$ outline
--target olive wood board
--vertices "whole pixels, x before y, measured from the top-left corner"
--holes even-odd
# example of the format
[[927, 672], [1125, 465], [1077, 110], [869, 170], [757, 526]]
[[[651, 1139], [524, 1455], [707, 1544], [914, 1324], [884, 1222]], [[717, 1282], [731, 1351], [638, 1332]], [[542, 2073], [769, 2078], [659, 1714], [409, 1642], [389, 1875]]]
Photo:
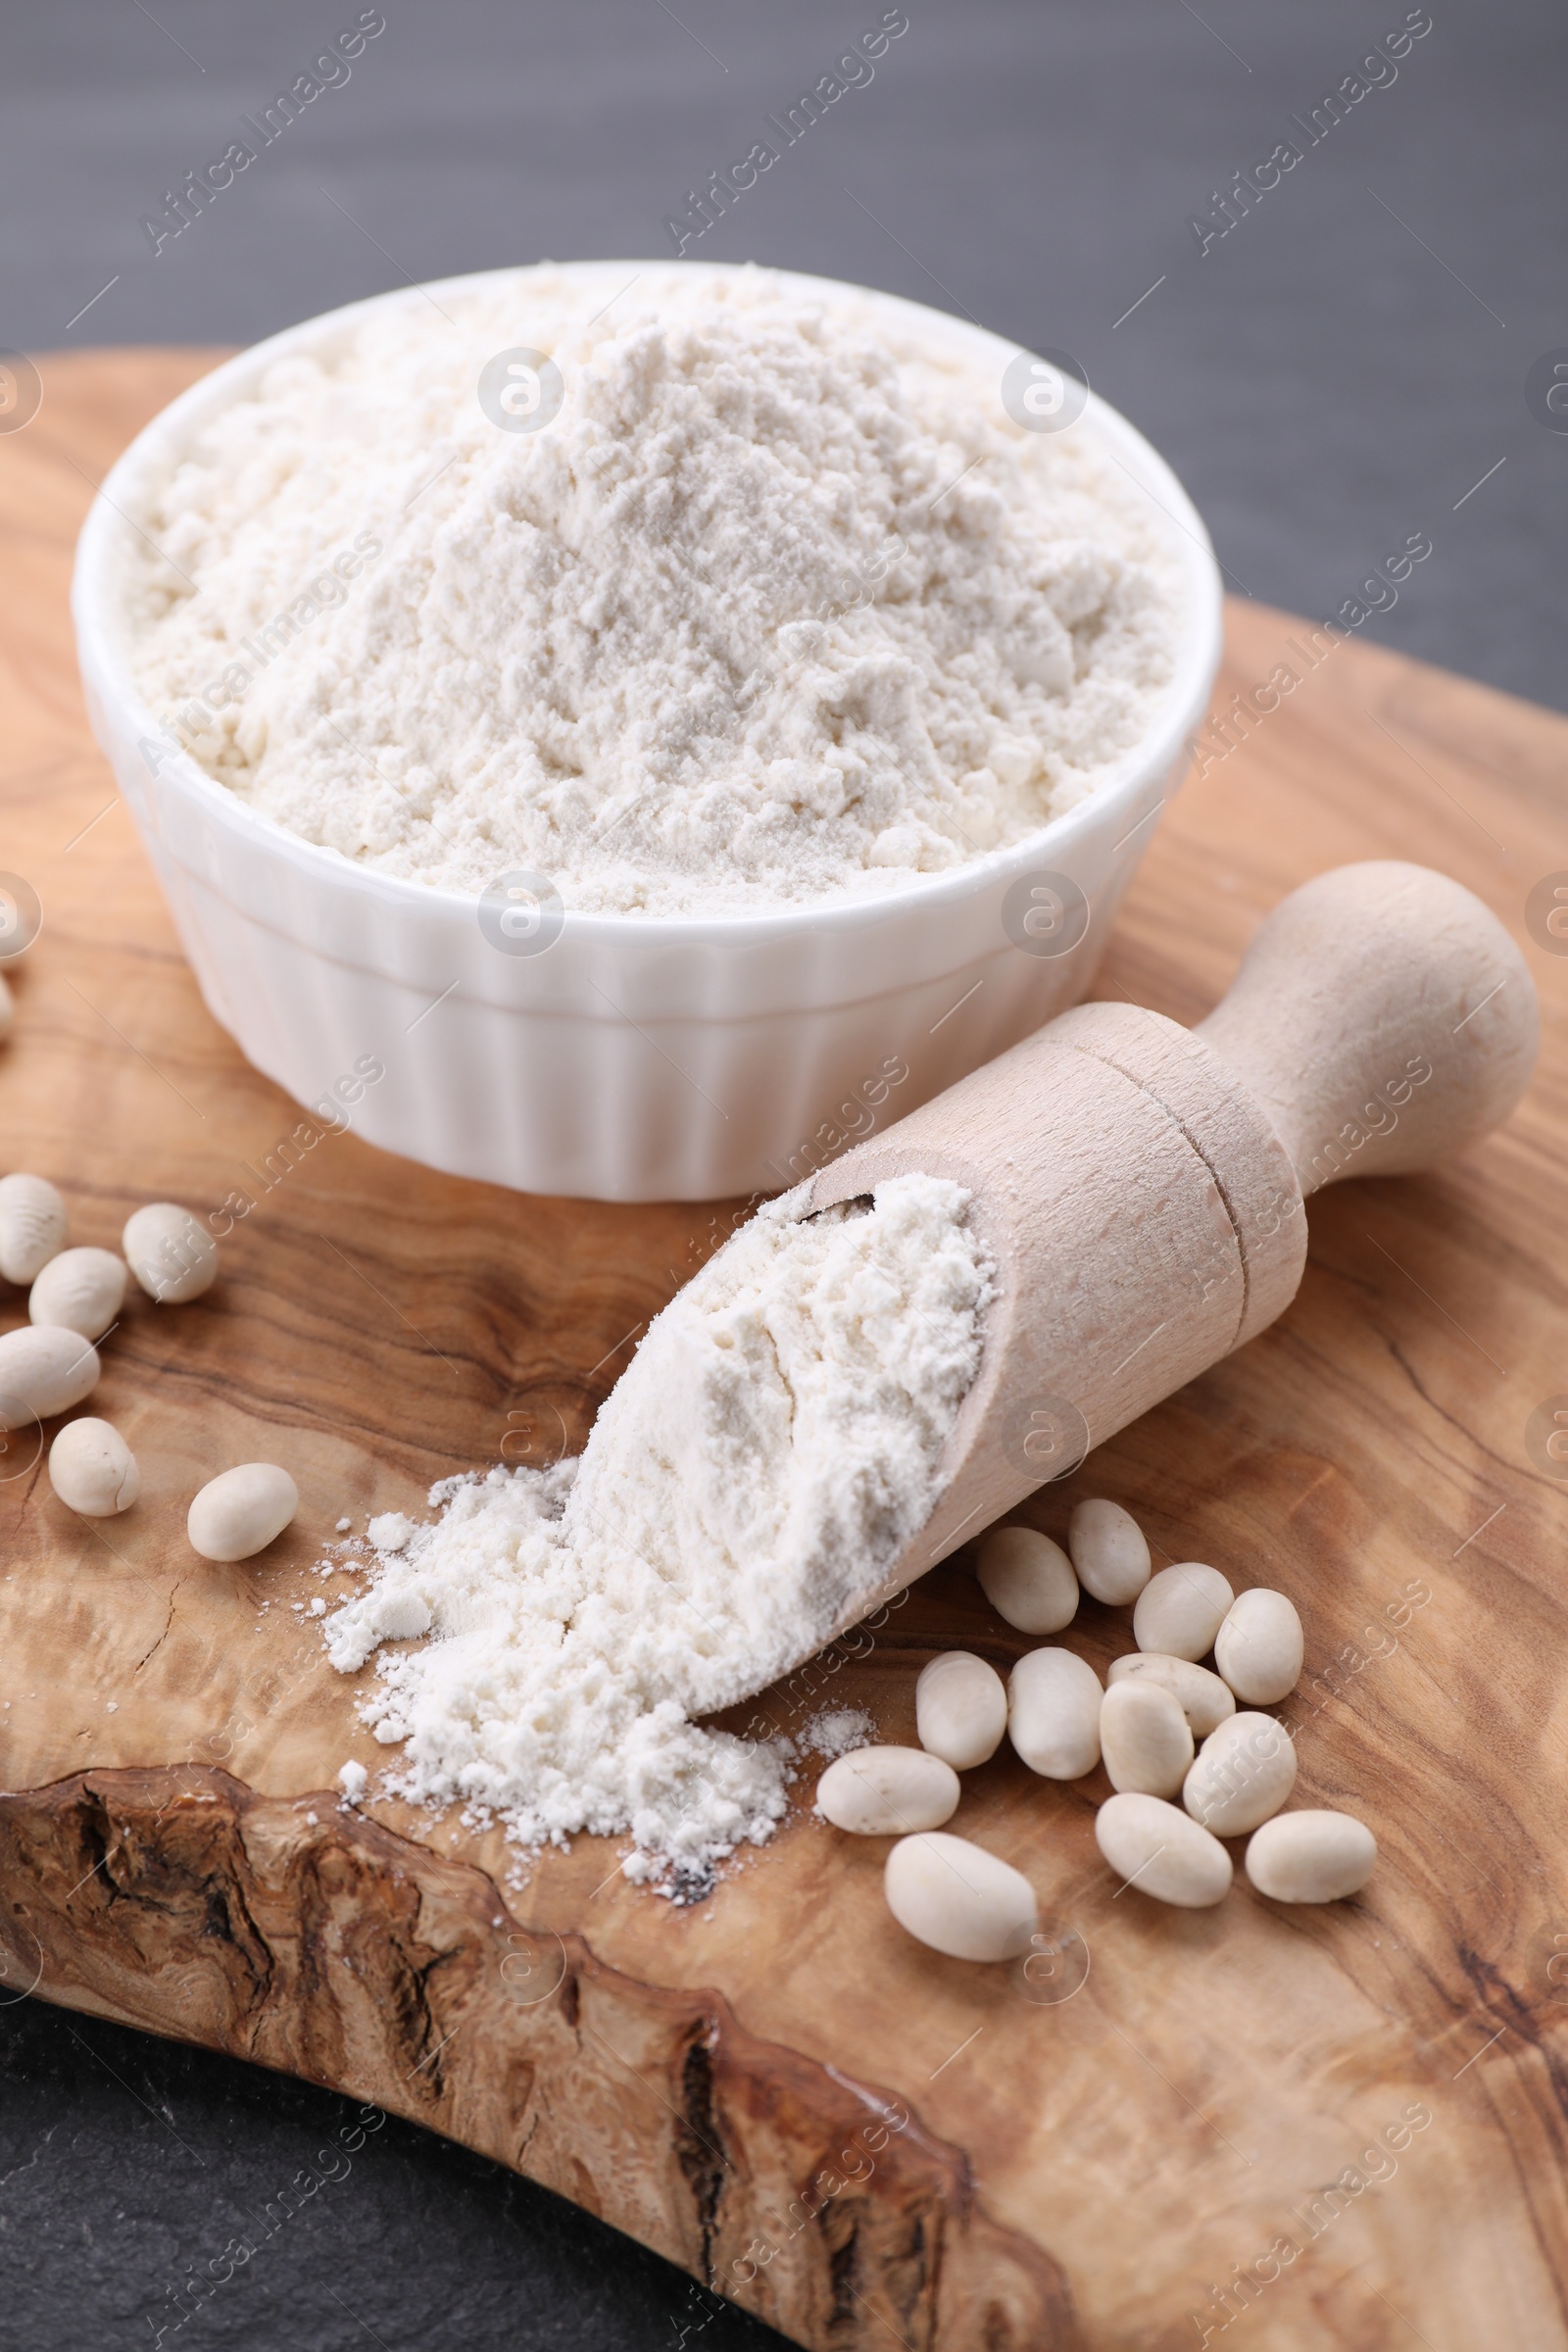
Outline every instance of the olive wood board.
[[[1341, 1185], [1312, 1202], [1305, 1281], [1279, 1323], [1127, 1430], [1019, 1514], [1058, 1534], [1077, 1495], [1104, 1492], [1135, 1510], [1156, 1550], [1290, 1592], [1307, 1627], [1296, 1802], [1349, 1806], [1376, 1830], [1382, 1857], [1361, 1898], [1288, 1911], [1239, 1886], [1217, 1910], [1183, 1914], [1117, 1886], [1092, 1838], [1104, 1782], [1043, 1783], [1006, 1751], [968, 1778], [954, 1825], [1029, 1873], [1048, 1939], [1026, 1964], [975, 1968], [915, 1945], [882, 1905], [883, 1841], [850, 1839], [811, 1817], [808, 1770], [782, 1832], [684, 1908], [621, 1880], [616, 1842], [585, 1838], [523, 1870], [499, 1835], [334, 1789], [344, 1759], [386, 1765], [300, 1604], [339, 1517], [421, 1505], [439, 1477], [577, 1448], [638, 1333], [745, 1207], [615, 1206], [523, 1197], [432, 1174], [338, 1133], [315, 1136], [206, 1013], [82, 712], [66, 602], [73, 542], [94, 484], [131, 433], [216, 356], [155, 349], [46, 360], [42, 412], [0, 443], [5, 866], [36, 887], [45, 927], [14, 977], [18, 1021], [0, 1063], [5, 1165], [47, 1173], [69, 1196], [75, 1241], [112, 1245], [141, 1200], [255, 1200], [222, 1244], [219, 1286], [187, 1308], [128, 1305], [95, 1399], [139, 1452], [144, 1499], [111, 1523], [77, 1520], [52, 1496], [33, 1435], [0, 1461], [0, 1943], [6, 1986], [293, 2072], [430, 2125], [573, 2198], [816, 2352], [1057, 2352], [1241, 2341], [1280, 2348], [1568, 2347], [1564, 2089], [1568, 2060], [1568, 1672], [1560, 1610], [1565, 1504], [1540, 1433], [1568, 1379], [1560, 1179], [1568, 1134], [1568, 961], [1525, 920], [1531, 888], [1568, 863], [1565, 719], [1353, 640], [1312, 647], [1292, 615], [1233, 603], [1218, 708], [1288, 663], [1299, 681], [1187, 782], [1152, 840], [1095, 985], [1191, 1022], [1217, 1001], [1261, 914], [1301, 878], [1355, 858], [1421, 858], [1477, 890], [1521, 941], [1544, 999], [1541, 1071], [1509, 1125], [1438, 1176]], [[955, 1644], [1006, 1665], [1029, 1645], [985, 1604], [967, 1548], [834, 1652], [725, 1720], [801, 1733], [824, 1706], [865, 1706], [885, 1739], [911, 1740], [917, 1667]], [[217, 1466], [257, 1456], [288, 1463], [303, 1494], [295, 1527], [255, 1562], [213, 1567], [184, 1543], [185, 1503]], [[1132, 1644], [1127, 1615], [1086, 1601], [1065, 1640], [1100, 1667]]]

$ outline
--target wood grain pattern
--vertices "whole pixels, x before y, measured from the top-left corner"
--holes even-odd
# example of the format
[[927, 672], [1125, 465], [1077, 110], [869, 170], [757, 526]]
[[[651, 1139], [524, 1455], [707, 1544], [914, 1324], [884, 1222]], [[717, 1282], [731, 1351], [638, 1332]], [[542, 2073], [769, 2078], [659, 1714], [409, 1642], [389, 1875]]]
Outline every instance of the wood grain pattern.
[[[72, 536], [103, 466], [208, 356], [152, 352], [47, 362], [42, 414], [0, 444], [6, 867], [29, 876], [47, 910], [0, 1072], [7, 1165], [36, 1167], [66, 1188], [79, 1242], [112, 1243], [136, 1200], [256, 1194], [208, 1298], [178, 1311], [138, 1300], [109, 1345], [99, 1400], [140, 1453], [146, 1499], [101, 1530], [71, 1519], [24, 1449], [0, 1460], [0, 1934], [9, 1983], [373, 2096], [551, 2181], [812, 2347], [1084, 2347], [1152, 2352], [1226, 2337], [1280, 2349], [1568, 2345], [1567, 1903], [1559, 1824], [1568, 1790], [1568, 1683], [1561, 1633], [1563, 1497], [1529, 1425], [1568, 1385], [1557, 1200], [1568, 1122], [1568, 963], [1528, 934], [1526, 895], [1568, 861], [1564, 720], [1355, 643], [1338, 645], [1168, 811], [1128, 903], [1100, 988], [1193, 1022], [1219, 998], [1260, 914], [1305, 875], [1359, 857], [1418, 858], [1476, 889], [1521, 942], [1544, 1000], [1542, 1070], [1510, 1124], [1441, 1176], [1342, 1185], [1313, 1202], [1303, 1288], [1281, 1322], [1112, 1441], [1021, 1514], [1058, 1534], [1077, 1494], [1108, 1492], [1137, 1511], [1157, 1549], [1291, 1591], [1307, 1624], [1297, 1801], [1349, 1805], [1376, 1829], [1383, 1856], [1363, 1898], [1322, 1913], [1285, 1913], [1242, 1888], [1214, 1913], [1176, 1915], [1114, 1887], [1092, 1843], [1100, 1784], [1047, 1786], [1004, 1756], [970, 1777], [955, 1825], [1029, 1872], [1063, 1949], [1024, 1971], [978, 1971], [913, 1946], [880, 1903], [881, 1842], [841, 1838], [801, 1811], [704, 1904], [681, 1912], [622, 1883], [604, 1840], [546, 1855], [522, 1884], [501, 1840], [386, 1802], [350, 1816], [327, 1793], [345, 1756], [383, 1762], [295, 1607], [320, 1590], [308, 1568], [341, 1513], [415, 1506], [436, 1476], [578, 1446], [636, 1331], [724, 1232], [731, 1209], [607, 1207], [520, 1198], [437, 1178], [337, 1135], [252, 1182], [300, 1116], [205, 1016], [80, 711], [64, 603]], [[885, 1738], [911, 1738], [914, 1671], [937, 1648], [960, 1643], [1004, 1667], [1029, 1643], [993, 1617], [960, 1555], [874, 1627], [728, 1719], [796, 1730], [823, 1703], [866, 1704]], [[184, 1501], [216, 1464], [262, 1453], [289, 1461], [304, 1495], [298, 1525], [262, 1562], [212, 1569], [183, 1545]], [[1220, 702], [1269, 674], [1299, 623], [1237, 606]], [[1130, 1644], [1125, 1619], [1087, 1601], [1068, 1639], [1100, 1667]]]

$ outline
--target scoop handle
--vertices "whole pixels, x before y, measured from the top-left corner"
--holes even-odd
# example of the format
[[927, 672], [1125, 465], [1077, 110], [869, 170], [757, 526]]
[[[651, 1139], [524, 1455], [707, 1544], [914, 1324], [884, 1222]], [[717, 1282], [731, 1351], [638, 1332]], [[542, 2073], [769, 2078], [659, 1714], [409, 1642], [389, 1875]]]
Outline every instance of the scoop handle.
[[1303, 1196], [1345, 1176], [1389, 1175], [1430, 1168], [1452, 1156], [1506, 1116], [1524, 1092], [1538, 1052], [1540, 1019], [1536, 990], [1523, 956], [1498, 918], [1462, 885], [1429, 868], [1393, 860], [1345, 865], [1314, 878], [1286, 898], [1261, 924], [1224, 1000], [1195, 1031], [1265, 1108], [1295, 1168]]

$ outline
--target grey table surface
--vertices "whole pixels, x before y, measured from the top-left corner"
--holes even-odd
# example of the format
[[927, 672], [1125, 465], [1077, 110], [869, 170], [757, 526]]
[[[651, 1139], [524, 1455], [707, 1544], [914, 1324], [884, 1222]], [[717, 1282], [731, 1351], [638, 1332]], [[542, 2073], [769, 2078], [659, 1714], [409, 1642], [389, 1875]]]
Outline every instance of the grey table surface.
[[[688, 252], [845, 276], [965, 314], [1024, 345], [1064, 351], [1170, 458], [1207, 518], [1233, 592], [1329, 615], [1413, 532], [1434, 551], [1363, 634], [1566, 710], [1562, 618], [1568, 576], [1568, 415], [1545, 397], [1568, 343], [1561, 263], [1568, 220], [1562, 10], [1548, 1], [1202, 0], [906, 0], [907, 31]], [[308, 314], [406, 281], [532, 259], [668, 254], [667, 220], [885, 11], [817, 0], [577, 0], [573, 7], [384, 0], [361, 53], [180, 234], [153, 242], [169, 196], [363, 14], [291, 0], [61, 0], [0, 18], [0, 344], [28, 353], [128, 342], [252, 340]], [[329, 2095], [43, 2007], [0, 1985], [0, 2341], [39, 2349], [172, 2342], [177, 2282], [245, 2234], [349, 2111]], [[375, 2340], [395, 2348], [760, 2346], [779, 2340], [586, 2217], [466, 2153], [393, 2121], [177, 2330], [180, 2343], [328, 2352]], [[1299, 157], [1263, 187], [1282, 140]]]

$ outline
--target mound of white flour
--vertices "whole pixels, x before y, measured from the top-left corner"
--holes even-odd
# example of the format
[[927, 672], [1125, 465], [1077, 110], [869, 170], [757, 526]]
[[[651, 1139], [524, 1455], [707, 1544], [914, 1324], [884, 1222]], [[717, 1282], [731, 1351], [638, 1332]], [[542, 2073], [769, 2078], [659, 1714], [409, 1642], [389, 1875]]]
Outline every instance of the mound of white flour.
[[547, 1473], [502, 1469], [435, 1491], [445, 1512], [427, 1527], [372, 1526], [385, 1544], [369, 1589], [326, 1621], [331, 1663], [351, 1674], [387, 1642], [418, 1642], [383, 1654], [362, 1712], [382, 1741], [405, 1743], [392, 1792], [498, 1815], [524, 1844], [630, 1830], [638, 1850], [630, 1874], [699, 1882], [736, 1842], [765, 1840], [784, 1808], [789, 1743], [753, 1743], [693, 1722], [758, 1690], [826, 1642], [930, 1514], [943, 1446], [978, 1365], [990, 1276], [959, 1186], [913, 1174], [884, 1183], [873, 1200], [802, 1221], [800, 1194], [764, 1205], [658, 1318], [599, 1415], [583, 1456]]
[[[899, 336], [855, 291], [808, 306], [765, 271], [645, 270], [622, 296], [548, 265], [469, 295], [420, 296], [368, 317], [329, 358], [288, 357], [203, 429], [177, 469], [142, 486], [128, 592], [130, 664], [154, 711], [216, 779], [294, 833], [384, 872], [473, 893], [512, 868], [551, 875], [570, 908], [706, 915], [891, 890], [1022, 838], [1081, 797], [1146, 733], [1172, 673], [1178, 596], [1170, 524], [1087, 428], [1032, 435], [1009, 420], [991, 373]], [[536, 432], [503, 430], [481, 408], [477, 380], [488, 360], [521, 346], [553, 356], [565, 389], [560, 412]]]

